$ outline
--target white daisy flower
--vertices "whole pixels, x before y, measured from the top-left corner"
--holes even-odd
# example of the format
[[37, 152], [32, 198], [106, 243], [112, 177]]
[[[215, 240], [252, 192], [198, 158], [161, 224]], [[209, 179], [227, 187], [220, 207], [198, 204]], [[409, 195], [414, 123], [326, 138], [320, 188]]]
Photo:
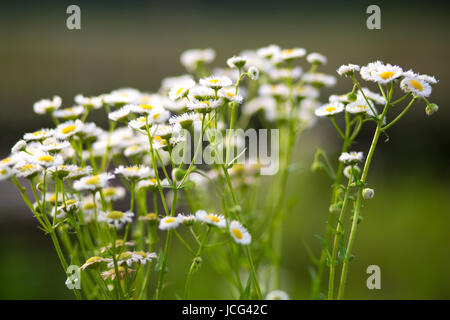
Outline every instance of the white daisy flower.
[[120, 174], [124, 176], [126, 178], [130, 180], [133, 180], [146, 178], [152, 175], [153, 175], [153, 170], [152, 170], [147, 166], [143, 165], [135, 166], [130, 166], [126, 167], [122, 165], [115, 169], [115, 174]]
[[[138, 182], [137, 187], [138, 189], [145, 188], [156, 189], [158, 185], [157, 180], [156, 178], [152, 178], [148, 179], [145, 179]], [[160, 181], [160, 184], [162, 188], [170, 188], [170, 184], [168, 180], [166, 179], [164, 179]]]
[[61, 155], [52, 155], [48, 153], [41, 152], [33, 156], [33, 162], [45, 168], [49, 168], [49, 167], [62, 165], [64, 161]]
[[290, 300], [290, 299], [289, 295], [285, 292], [281, 290], [272, 290], [274, 291], [270, 291], [266, 296], [266, 299], [264, 300]]
[[258, 68], [254, 66], [252, 66], [248, 69], [248, 73], [251, 80], [256, 80], [260, 77], [259, 76], [260, 73]]
[[316, 72], [317, 73], [307, 73], [303, 75], [302, 80], [312, 85], [322, 87], [322, 86], [329, 87], [334, 86], [336, 83], [336, 79], [334, 76]]
[[197, 68], [200, 63], [206, 63], [206, 64], [210, 63], [214, 60], [216, 55], [214, 49], [191, 49], [183, 52], [180, 58], [181, 64], [189, 71], [193, 71]]
[[217, 108], [222, 105], [222, 101], [220, 100], [194, 100], [190, 102], [189, 102], [187, 106], [189, 110], [190, 110], [201, 113], [206, 113], [210, 112], [216, 108]]
[[131, 112], [138, 113], [149, 114], [152, 112], [157, 108], [161, 108], [163, 107], [159, 104], [128, 104], [123, 107], [124, 108], [128, 108]]
[[306, 60], [311, 64], [316, 64], [323, 65], [327, 63], [327, 58], [323, 55], [319, 53], [314, 52], [307, 55]]
[[340, 161], [346, 163], [350, 163], [361, 162], [363, 159], [363, 152], [357, 152], [353, 151], [351, 152], [344, 152], [340, 155], [339, 160]]
[[72, 212], [78, 210], [79, 206], [80, 208], [80, 203], [78, 200], [74, 199], [66, 199], [56, 210], [60, 212], [63, 211], [66, 213]]
[[199, 83], [203, 86], [204, 86], [217, 90], [221, 88], [231, 86], [233, 81], [229, 78], [225, 76], [211, 76], [209, 77], [200, 79]]
[[92, 265], [93, 265], [108, 261], [106, 258], [101, 257], [97, 256], [93, 256], [86, 260], [86, 262], [79, 268], [82, 270], [84, 270]]
[[20, 151], [25, 151], [27, 147], [27, 143], [23, 140], [19, 140], [11, 149], [11, 152], [13, 153], [22, 152]]
[[215, 98], [215, 91], [211, 88], [203, 86], [195, 86], [189, 90], [189, 100], [206, 100]]
[[70, 179], [76, 180], [89, 175], [92, 174], [93, 170], [93, 168], [89, 166], [83, 167], [72, 166], [69, 175], [67, 176], [69, 180]]
[[[108, 280], [106, 279], [111, 278], [111, 281], [114, 281], [116, 277], [116, 273], [115, 268], [113, 268], [109, 270], [101, 273], [101, 276], [103, 280]], [[124, 267], [120, 266], [118, 266], [119, 277], [122, 281], [124, 279], [127, 272], [128, 270], [128, 274], [130, 274], [136, 270], [130, 269], [132, 268], [125, 269]]]
[[61, 165], [56, 165], [48, 168], [48, 172], [53, 176], [59, 177], [60, 178], [64, 178], [69, 175], [72, 171], [76, 170], [78, 167], [74, 165], [69, 165], [59, 164]]
[[20, 178], [25, 178], [29, 179], [33, 178], [36, 174], [40, 173], [43, 169], [40, 165], [31, 163], [22, 162], [17, 164], [13, 167], [13, 171], [16, 176]]
[[55, 139], [47, 139], [43, 141], [41, 148], [42, 151], [53, 153], [58, 152], [66, 148], [71, 148], [71, 146], [70, 142], [66, 141], [59, 141]]
[[344, 104], [340, 102], [335, 101], [324, 105], [320, 107], [315, 110], [315, 115], [319, 117], [330, 116], [334, 115], [343, 111], [344, 111]]
[[83, 106], [87, 108], [99, 109], [100, 108], [103, 106], [103, 101], [102, 97], [85, 97], [84, 95], [80, 94], [79, 94], [75, 96], [74, 101], [78, 104]]
[[303, 71], [301, 67], [296, 67], [292, 69], [288, 68], [272, 68], [268, 73], [271, 79], [274, 80], [282, 80], [291, 79], [295, 80], [299, 79]]
[[118, 110], [111, 112], [108, 114], [108, 118], [113, 121], [126, 121], [131, 112], [130, 106], [129, 104], [124, 106]]
[[281, 50], [279, 46], [272, 44], [271, 45], [257, 49], [257, 52], [256, 50], [257, 55], [263, 58], [269, 59], [279, 54]]
[[265, 84], [261, 86], [260, 87], [258, 91], [261, 96], [272, 96], [277, 98], [285, 97], [289, 96], [289, 89], [285, 84], [279, 83], [281, 84], [271, 85]]
[[104, 222], [109, 223], [110, 227], [114, 227], [118, 229], [123, 225], [127, 223], [131, 223], [134, 216], [134, 213], [133, 213], [129, 211], [125, 212], [119, 211], [114, 211], [104, 212], [100, 211], [99, 213], [98, 220], [100, 222]]
[[73, 107], [62, 109], [57, 110], [54, 112], [54, 116], [57, 118], [61, 118], [66, 120], [75, 119], [82, 114], [85, 110], [86, 109], [82, 106], [73, 106]]
[[184, 97], [186, 97], [189, 92], [189, 90], [195, 86], [196, 83], [192, 78], [177, 84], [169, 90], [169, 98], [174, 101], [180, 99]]
[[13, 173], [12, 169], [8, 166], [4, 165], [0, 165], [0, 181], [8, 179], [13, 175]]
[[147, 124], [150, 126], [151, 126], [151, 122], [147, 120], [147, 117], [143, 117], [143, 116], [136, 119], [129, 121], [128, 124], [129, 127], [135, 130], [143, 130], [145, 129]]
[[294, 93], [296, 97], [301, 98], [316, 99], [319, 97], [319, 93], [320, 94], [318, 89], [312, 86], [308, 85], [301, 85], [303, 86], [298, 86], [294, 87]]
[[183, 75], [174, 77], [167, 77], [162, 79], [161, 83], [161, 87], [160, 91], [166, 93], [171, 89], [181, 83], [183, 83], [190, 80], [194, 80], [192, 76], [187, 74]]
[[153, 252], [136, 251], [132, 253], [132, 260], [137, 263], [144, 265], [148, 262], [151, 262], [152, 260], [157, 258], [157, 254]]
[[163, 123], [167, 121], [170, 117], [170, 112], [162, 107], [160, 107], [152, 110], [149, 114], [148, 118], [150, 123]]
[[158, 228], [161, 230], [165, 230], [177, 228], [181, 222], [181, 220], [177, 217], [167, 216], [163, 218], [160, 221]]
[[374, 103], [369, 100], [370, 106], [365, 99], [359, 99], [346, 105], [345, 110], [348, 112], [353, 114], [366, 113], [369, 115], [374, 116], [372, 109], [375, 110], [375, 106]]
[[240, 69], [240, 68], [244, 67], [247, 62], [247, 58], [244, 56], [234, 56], [228, 59], [227, 60], [227, 64], [231, 69], [236, 68]]
[[385, 65], [381, 61], [378, 61], [367, 64], [369, 65], [362, 67], [360, 72], [361, 76], [364, 80], [370, 81], [377, 82], [381, 84], [386, 84], [402, 76], [403, 72], [402, 68], [398, 66], [393, 65], [389, 64]]
[[243, 100], [243, 98], [241, 95], [237, 94], [235, 94], [236, 89], [233, 87], [229, 88], [223, 88], [218, 91], [218, 96], [225, 99], [225, 100], [235, 102], [239, 104], [241, 104]]
[[231, 235], [235, 242], [240, 243], [238, 244], [246, 245], [250, 244], [251, 240], [251, 236], [245, 227], [242, 226], [239, 222], [234, 220], [229, 225], [229, 230]]
[[346, 65], [341, 65], [337, 71], [337, 73], [341, 76], [350, 76], [354, 74], [356, 72], [360, 71], [360, 66], [355, 64], [348, 64]]
[[35, 113], [39, 114], [43, 114], [47, 113], [52, 112], [60, 107], [62, 103], [62, 99], [58, 96], [54, 96], [52, 100], [48, 99], [44, 99], [34, 103], [33, 108]]
[[[380, 105], [384, 105], [386, 102], [385, 98], [381, 95], [370, 90], [371, 89], [366, 88], [362, 88], [363, 92], [366, 97], [366, 98], [371, 100], [375, 103]], [[357, 99], [364, 99], [364, 97], [361, 91], [362, 90], [358, 90], [357, 95]]]
[[140, 96], [140, 92], [138, 90], [131, 88], [124, 88], [122, 89], [115, 90], [108, 94], [104, 95], [103, 98], [104, 102], [111, 105], [121, 106], [127, 104], [133, 103], [138, 100]]
[[114, 178], [115, 176], [109, 173], [103, 173], [95, 175], [84, 177], [77, 181], [75, 181], [73, 186], [75, 190], [81, 191], [84, 190], [91, 190], [91, 191], [107, 187], [108, 183], [108, 181]]
[[147, 152], [148, 148], [147, 148], [142, 145], [131, 145], [124, 150], [124, 154], [126, 157], [130, 157], [136, 155], [146, 152]]
[[0, 160], [0, 166], [7, 166], [11, 167], [18, 163], [18, 162], [23, 161], [23, 159], [21, 155], [17, 153], [13, 153], [11, 156], [4, 158]]
[[226, 227], [226, 221], [223, 215], [219, 215], [211, 213], [207, 213], [206, 211], [202, 210], [198, 210], [195, 214], [196, 217], [199, 221], [222, 228]]
[[32, 133], [25, 133], [23, 137], [24, 140], [27, 141], [40, 141], [48, 138], [53, 136], [54, 134], [54, 130], [52, 129], [41, 129]]
[[298, 58], [304, 57], [306, 54], [306, 50], [303, 48], [294, 48], [290, 49], [285, 49], [281, 50], [278, 54], [271, 58], [275, 61], [273, 62], [286, 61], [291, 61]]
[[193, 112], [189, 112], [191, 113], [184, 113], [180, 115], [176, 116], [172, 116], [169, 120], [170, 125], [180, 125], [182, 129], [187, 129], [191, 127], [194, 121], [195, 120], [199, 118], [198, 114], [197, 114]]
[[83, 122], [80, 120], [76, 120], [74, 121], [70, 120], [57, 126], [55, 130], [55, 136], [57, 139], [66, 140], [79, 132], [83, 127]]
[[349, 165], [345, 167], [343, 171], [344, 174], [349, 180], [350, 176], [350, 175], [352, 167], [353, 167], [353, 171], [355, 175], [356, 172], [359, 176], [360, 170], [361, 172], [360, 168], [356, 165], [354, 165], [352, 166]]
[[[102, 190], [105, 200], [110, 201], [116, 201], [125, 198], [126, 194], [126, 190], [122, 187], [118, 186], [120, 187], [109, 187], [105, 188]], [[100, 194], [97, 194], [97, 197], [101, 198], [97, 200], [102, 200]]]
[[177, 218], [180, 219], [181, 223], [188, 226], [192, 225], [196, 220], [197, 220], [195, 215], [189, 214], [190, 215], [185, 215], [180, 213], [180, 214], [177, 215]]
[[427, 97], [431, 94], [432, 90], [432, 88], [430, 84], [417, 76], [405, 76], [405, 78], [401, 81], [400, 86], [403, 91], [407, 93], [410, 92], [414, 94], [416, 96], [423, 97]]

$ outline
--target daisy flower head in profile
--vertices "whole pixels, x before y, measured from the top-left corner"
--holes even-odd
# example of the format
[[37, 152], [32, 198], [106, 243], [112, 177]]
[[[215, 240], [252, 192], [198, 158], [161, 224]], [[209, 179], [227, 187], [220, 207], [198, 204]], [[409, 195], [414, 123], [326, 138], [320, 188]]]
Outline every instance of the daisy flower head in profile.
[[41, 150], [46, 152], [53, 153], [57, 153], [64, 149], [68, 148], [72, 148], [70, 142], [66, 141], [62, 141], [49, 138], [51, 139], [47, 139], [42, 142]]
[[77, 181], [75, 181], [73, 186], [75, 190], [81, 191], [85, 190], [88, 191], [92, 191], [107, 187], [108, 185], [108, 181], [114, 178], [115, 176], [109, 173], [100, 173], [100, 174], [88, 176], [84, 177]]
[[302, 76], [302, 80], [307, 83], [313, 86], [320, 88], [325, 86], [326, 87], [331, 87], [335, 85], [336, 83], [336, 79], [334, 76], [322, 73], [316, 72], [312, 73], [306, 73]]
[[144, 265], [148, 262], [151, 262], [152, 260], [157, 258], [157, 254], [153, 252], [135, 251], [133, 252], [132, 253], [132, 257], [131, 259], [135, 262], [139, 264]]
[[121, 88], [123, 89], [118, 89], [113, 91], [110, 93], [103, 96], [103, 101], [108, 104], [113, 106], [120, 107], [124, 105], [133, 103], [138, 100], [141, 94], [138, 90], [131, 88]]
[[71, 137], [78, 133], [82, 128], [84, 123], [80, 120], [71, 120], [58, 125], [55, 131], [55, 138], [62, 140], [66, 140]]
[[266, 296], [266, 299], [264, 300], [290, 300], [290, 298], [288, 294], [284, 291], [280, 290], [272, 290], [274, 291], [270, 291]]
[[24, 162], [19, 162], [21, 163], [17, 163], [13, 168], [13, 174], [20, 178], [32, 179], [34, 177], [43, 170], [43, 167], [37, 164]]
[[319, 53], [315, 52], [311, 52], [313, 53], [308, 54], [306, 58], [307, 61], [311, 64], [323, 65], [327, 63], [327, 58], [323, 55]]
[[285, 61], [287, 62], [292, 61], [296, 59], [304, 57], [306, 54], [306, 50], [303, 48], [293, 48], [289, 49], [284, 49], [280, 51], [275, 55], [272, 58], [273, 63], [277, 64], [278, 63]]
[[8, 166], [4, 165], [0, 165], [0, 181], [10, 179], [8, 178], [12, 177], [13, 173], [12, 169]]
[[319, 117], [329, 116], [333, 116], [345, 110], [344, 104], [338, 101], [335, 101], [328, 103], [314, 110], [315, 115]]
[[83, 106], [88, 109], [100, 109], [103, 105], [103, 101], [102, 97], [85, 97], [83, 94], [79, 94], [75, 96], [74, 101], [79, 105]]
[[13, 153], [17, 153], [22, 151], [26, 151], [27, 146], [27, 142], [23, 140], [19, 140], [11, 149], [12, 154]]
[[215, 91], [211, 88], [204, 86], [196, 86], [191, 89], [190, 88], [189, 94], [188, 96], [189, 100], [203, 100], [214, 99], [215, 97]]
[[345, 167], [343, 171], [344, 174], [349, 180], [352, 172], [354, 177], [355, 176], [358, 177], [361, 171], [361, 169], [356, 165], [349, 165]]
[[385, 98], [381, 95], [375, 92], [374, 92], [367, 88], [362, 88], [362, 91], [360, 90], [357, 91], [357, 99], [360, 100], [365, 99], [364, 96], [368, 99], [373, 101], [375, 103], [380, 105], [384, 105], [386, 102]]
[[196, 82], [195, 81], [191, 79], [187, 79], [187, 80], [178, 83], [170, 89], [169, 94], [169, 98], [174, 101], [178, 100], [187, 96], [189, 92], [189, 90], [195, 86]]
[[84, 113], [85, 109], [83, 106], [75, 106], [67, 108], [57, 110], [54, 112], [54, 116], [61, 119], [68, 120], [72, 120], [77, 119], [80, 115]]
[[167, 230], [177, 228], [181, 222], [181, 218], [180, 220], [179, 217], [170, 216], [166, 216], [160, 220], [158, 228], [161, 230]]
[[229, 230], [231, 235], [235, 242], [236, 242], [243, 245], [247, 245], [251, 243], [251, 236], [247, 229], [241, 225], [238, 221], [234, 220], [229, 225]]
[[344, 152], [340, 155], [339, 160], [340, 161], [348, 164], [361, 162], [363, 159], [363, 152], [358, 152], [353, 151], [349, 152]]
[[377, 61], [368, 64], [367, 66], [362, 67], [360, 71], [361, 77], [365, 80], [375, 82], [382, 84], [387, 84], [400, 77], [403, 75], [403, 71], [401, 67], [394, 65], [389, 64], [385, 64], [381, 61]]
[[153, 175], [153, 171], [147, 166], [146, 165], [132, 166], [127, 166], [120, 165], [119, 167], [115, 169], [115, 174], [119, 174], [128, 179], [129, 180], [138, 180], [149, 177], [149, 176]]
[[43, 99], [35, 103], [34, 102], [33, 108], [35, 113], [40, 114], [44, 114], [53, 112], [55, 110], [59, 109], [62, 103], [62, 99], [58, 96], [55, 96], [51, 99]]
[[131, 223], [134, 216], [134, 213], [133, 213], [129, 211], [125, 212], [119, 211], [113, 210], [115, 211], [103, 212], [101, 211], [99, 214], [98, 221], [101, 222], [106, 222], [110, 227], [114, 227], [118, 229], [122, 226], [127, 223]]
[[244, 56], [234, 56], [228, 59], [227, 60], [227, 64], [230, 68], [234, 69], [235, 68], [240, 69], [246, 65], [248, 58]]
[[194, 100], [190, 102], [189, 102], [187, 106], [189, 110], [200, 113], [208, 113], [217, 108], [222, 104], [221, 100], [210, 99], [208, 100]]
[[269, 59], [273, 57], [274, 56], [278, 55], [281, 50], [279, 46], [277, 45], [272, 44], [265, 47], [262, 47], [256, 50], [256, 54], [260, 57], [262, 58]]
[[[116, 201], [122, 199], [126, 196], [126, 191], [123, 187], [117, 186], [119, 187], [108, 187], [103, 189], [103, 195], [106, 201]], [[97, 200], [101, 200], [101, 197], [99, 193], [97, 196], [99, 199]]]
[[130, 104], [127, 104], [115, 111], [111, 112], [108, 114], [108, 118], [113, 121], [119, 122], [119, 121], [123, 122], [128, 120], [128, 117], [131, 113]]
[[71, 179], [76, 180], [89, 175], [92, 174], [93, 170], [93, 168], [89, 166], [83, 167], [72, 166], [69, 168], [71, 168], [70, 172], [68, 176], [68, 179]]
[[211, 76], [209, 77], [200, 79], [200, 84], [203, 86], [211, 88], [214, 90], [216, 90], [220, 89], [224, 87], [228, 87], [232, 85], [232, 81], [229, 77], [225, 76]]
[[191, 49], [186, 51], [181, 54], [180, 59], [181, 63], [187, 70], [191, 72], [196, 70], [201, 64], [208, 64], [212, 62], [215, 58], [216, 54], [214, 50], [210, 48], [206, 49]]
[[196, 216], [191, 214], [187, 215], [181, 213], [177, 215], [178, 219], [180, 219], [181, 223], [187, 226], [190, 226], [194, 224], [197, 220]]
[[54, 135], [54, 131], [53, 129], [49, 129], [45, 128], [31, 133], [25, 133], [23, 137], [24, 140], [27, 141], [42, 141], [53, 136]]
[[226, 227], [226, 221], [223, 215], [220, 215], [212, 213], [208, 213], [204, 210], [199, 210], [195, 213], [196, 219], [207, 224], [216, 226], [220, 228], [222, 228]]
[[355, 114], [359, 114], [364, 113], [373, 116], [377, 115], [371, 110], [376, 110], [373, 102], [369, 100], [367, 101], [364, 99], [359, 99], [346, 105], [345, 110], [350, 113]]
[[406, 93], [410, 92], [414, 95], [420, 97], [429, 97], [432, 91], [432, 88], [429, 82], [424, 79], [428, 79], [436, 82], [435, 77], [426, 76], [425, 78], [420, 76], [420, 75], [415, 73], [410, 70], [404, 73], [404, 77], [400, 84], [401, 89]]
[[199, 118], [198, 114], [197, 114], [193, 112], [189, 112], [191, 113], [184, 113], [176, 116], [172, 116], [169, 120], [170, 125], [179, 125], [181, 128], [186, 129], [190, 128], [195, 120]]
[[342, 65], [338, 68], [337, 73], [341, 76], [353, 76], [355, 72], [361, 71], [360, 70], [360, 66], [355, 64], [345, 64], [347, 65]]
[[223, 88], [218, 91], [218, 96], [222, 98], [227, 101], [234, 102], [241, 104], [243, 100], [243, 98], [241, 95], [237, 94], [236, 93], [236, 89], [233, 87], [229, 87], [227, 88]]
[[100, 263], [108, 261], [106, 258], [101, 257], [97, 256], [93, 256], [86, 260], [86, 261], [80, 268], [81, 270], [85, 270], [85, 269], [95, 265], [101, 264]]

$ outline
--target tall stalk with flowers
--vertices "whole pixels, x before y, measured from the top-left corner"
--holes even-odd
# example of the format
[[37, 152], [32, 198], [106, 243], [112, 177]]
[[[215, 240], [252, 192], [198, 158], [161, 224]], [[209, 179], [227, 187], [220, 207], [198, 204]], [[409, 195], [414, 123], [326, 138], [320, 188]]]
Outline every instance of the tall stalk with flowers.
[[[330, 96], [330, 102], [314, 111], [318, 117], [328, 117], [343, 141], [338, 167], [335, 171], [323, 151], [319, 150], [316, 154], [313, 169], [324, 169], [334, 181], [333, 186], [327, 226], [325, 237], [322, 241], [322, 252], [318, 263], [317, 274], [312, 287], [313, 298], [318, 298], [324, 275], [325, 266], [329, 266], [328, 288], [326, 298], [331, 299], [343, 299], [348, 275], [349, 264], [353, 258], [352, 251], [355, 241], [357, 228], [361, 220], [361, 208], [364, 201], [373, 198], [374, 190], [368, 186], [367, 179], [369, 170], [375, 150], [381, 135], [387, 135], [387, 130], [397, 123], [417, 101], [422, 100], [427, 104], [425, 109], [427, 116], [435, 113], [438, 109], [437, 105], [429, 102], [427, 98], [431, 93], [431, 85], [438, 81], [432, 76], [418, 74], [410, 70], [405, 72], [399, 67], [377, 61], [361, 68], [357, 65], [350, 64], [341, 66], [338, 70], [339, 75], [347, 77], [353, 81], [353, 88], [351, 92], [338, 96]], [[375, 128], [371, 144], [364, 162], [363, 152], [347, 152], [357, 138], [363, 123], [374, 122]], [[356, 76], [358, 70], [363, 80], [377, 83], [379, 94], [362, 87]], [[394, 119], [388, 122], [387, 115], [389, 110], [410, 99]], [[335, 119], [336, 115], [344, 113], [344, 129], [341, 129]], [[394, 92], [398, 85], [403, 92], [402, 96], [394, 100]], [[345, 221], [345, 216], [350, 211], [351, 225], [348, 227]], [[382, 110], [380, 114], [377, 110], [376, 104], [382, 105]], [[346, 183], [342, 184], [342, 174], [348, 179]], [[337, 278], [337, 267], [341, 267], [340, 276]], [[363, 162], [362, 171], [360, 166]]]

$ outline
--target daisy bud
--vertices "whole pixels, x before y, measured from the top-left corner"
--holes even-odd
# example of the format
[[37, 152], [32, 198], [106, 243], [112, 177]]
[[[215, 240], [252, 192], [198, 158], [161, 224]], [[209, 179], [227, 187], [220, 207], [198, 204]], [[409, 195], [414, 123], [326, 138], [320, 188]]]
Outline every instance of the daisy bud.
[[16, 153], [21, 151], [25, 151], [27, 147], [27, 143], [23, 140], [19, 140], [11, 149], [12, 153]]
[[255, 67], [253, 66], [248, 69], [248, 71], [249, 77], [253, 80], [257, 80], [259, 77], [259, 70]]
[[174, 168], [172, 171], [172, 179], [176, 181], [181, 181], [186, 173], [186, 171], [179, 168]]
[[438, 111], [439, 107], [434, 103], [430, 103], [432, 104], [428, 104], [425, 110], [426, 114], [429, 116], [433, 114]]
[[370, 188], [367, 188], [363, 189], [363, 197], [365, 200], [372, 199], [374, 196], [374, 190]]

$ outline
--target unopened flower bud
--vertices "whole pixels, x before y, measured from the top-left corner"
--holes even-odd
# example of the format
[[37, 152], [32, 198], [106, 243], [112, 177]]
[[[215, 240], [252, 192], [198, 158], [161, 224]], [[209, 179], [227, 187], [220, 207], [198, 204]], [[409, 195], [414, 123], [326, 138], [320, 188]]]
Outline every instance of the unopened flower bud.
[[374, 190], [370, 188], [366, 188], [364, 189], [363, 190], [363, 198], [367, 200], [368, 199], [372, 199], [374, 196]]
[[351, 92], [347, 94], [347, 99], [350, 101], [356, 101], [357, 99], [357, 95], [353, 92]]
[[428, 116], [432, 115], [433, 114], [438, 111], [439, 107], [434, 103], [432, 103], [427, 105], [425, 111]]
[[181, 181], [183, 178], [186, 172], [183, 170], [179, 168], [174, 168], [172, 171], [172, 178], [176, 181]]

